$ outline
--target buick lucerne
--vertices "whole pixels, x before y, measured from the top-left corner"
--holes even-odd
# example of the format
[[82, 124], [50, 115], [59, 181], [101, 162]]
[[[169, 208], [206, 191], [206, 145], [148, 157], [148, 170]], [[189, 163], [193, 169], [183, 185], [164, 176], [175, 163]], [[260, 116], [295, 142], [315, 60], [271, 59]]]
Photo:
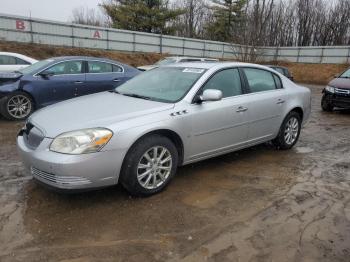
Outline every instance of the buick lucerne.
[[30, 116], [17, 138], [18, 147], [24, 162], [36, 180], [47, 186], [63, 190], [89, 189], [108, 186], [121, 183], [131, 194], [145, 196], [159, 192], [167, 186], [176, 173], [178, 167], [184, 165], [262, 143], [271, 141], [280, 149], [290, 149], [297, 143], [301, 129], [310, 114], [310, 90], [294, 83], [284, 76], [267, 67], [252, 64], [238, 63], [181, 63], [158, 68], [138, 75], [115, 90], [77, 98], [42, 109]]

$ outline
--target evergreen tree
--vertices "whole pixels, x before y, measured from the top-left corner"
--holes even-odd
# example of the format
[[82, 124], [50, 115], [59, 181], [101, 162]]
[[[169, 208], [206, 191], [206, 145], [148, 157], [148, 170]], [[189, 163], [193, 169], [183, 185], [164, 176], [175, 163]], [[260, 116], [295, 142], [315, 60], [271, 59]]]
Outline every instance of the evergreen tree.
[[240, 22], [243, 17], [243, 9], [247, 2], [247, 0], [211, 0], [211, 9], [213, 10], [214, 22], [207, 26], [207, 33], [211, 39], [214, 39], [218, 41], [231, 41], [232, 36], [234, 31], [234, 26]]
[[108, 2], [104, 2], [101, 6], [105, 12], [110, 18], [112, 22], [112, 26], [116, 28], [129, 30], [163, 34], [172, 34], [173, 28], [168, 24], [178, 16], [182, 14], [184, 10], [178, 9], [169, 9], [168, 1], [160, 0], [111, 0]]

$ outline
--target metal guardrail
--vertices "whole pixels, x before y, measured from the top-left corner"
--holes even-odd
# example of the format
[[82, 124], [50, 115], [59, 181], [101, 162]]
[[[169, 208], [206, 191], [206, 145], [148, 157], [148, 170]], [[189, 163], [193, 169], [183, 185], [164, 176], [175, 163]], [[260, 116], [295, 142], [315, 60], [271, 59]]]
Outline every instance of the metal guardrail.
[[[110, 50], [133, 52], [145, 52], [166, 53], [170, 55], [193, 56], [198, 56], [229, 59], [239, 59], [249, 53], [250, 49], [235, 44], [213, 41], [170, 36], [139, 32], [66, 23], [52, 21], [4, 14], [0, 14], [0, 40], [51, 45]], [[328, 46], [326, 47], [255, 47], [256, 51], [252, 53], [261, 61], [283, 61], [313, 63], [350, 63], [350, 46], [342, 46], [334, 47]]]

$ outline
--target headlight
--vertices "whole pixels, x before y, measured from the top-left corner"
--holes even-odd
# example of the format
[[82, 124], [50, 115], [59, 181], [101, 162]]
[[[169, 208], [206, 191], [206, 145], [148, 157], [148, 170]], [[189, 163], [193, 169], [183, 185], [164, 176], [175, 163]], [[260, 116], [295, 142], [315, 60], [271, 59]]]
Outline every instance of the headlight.
[[331, 93], [335, 93], [335, 88], [330, 86], [326, 86], [325, 90]]
[[100, 150], [108, 143], [111, 138], [113, 134], [109, 129], [99, 128], [95, 128], [93, 129], [87, 129], [64, 133], [56, 137], [53, 141], [50, 146], [50, 150], [56, 152], [66, 154], [82, 154], [98, 152]]

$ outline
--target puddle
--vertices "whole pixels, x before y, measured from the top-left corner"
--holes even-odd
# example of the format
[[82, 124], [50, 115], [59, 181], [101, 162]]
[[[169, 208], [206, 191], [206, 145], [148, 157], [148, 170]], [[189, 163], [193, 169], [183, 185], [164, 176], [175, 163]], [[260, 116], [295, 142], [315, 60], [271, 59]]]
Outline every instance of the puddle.
[[306, 154], [314, 152], [314, 149], [309, 147], [296, 147], [295, 149], [297, 153], [302, 154]]

